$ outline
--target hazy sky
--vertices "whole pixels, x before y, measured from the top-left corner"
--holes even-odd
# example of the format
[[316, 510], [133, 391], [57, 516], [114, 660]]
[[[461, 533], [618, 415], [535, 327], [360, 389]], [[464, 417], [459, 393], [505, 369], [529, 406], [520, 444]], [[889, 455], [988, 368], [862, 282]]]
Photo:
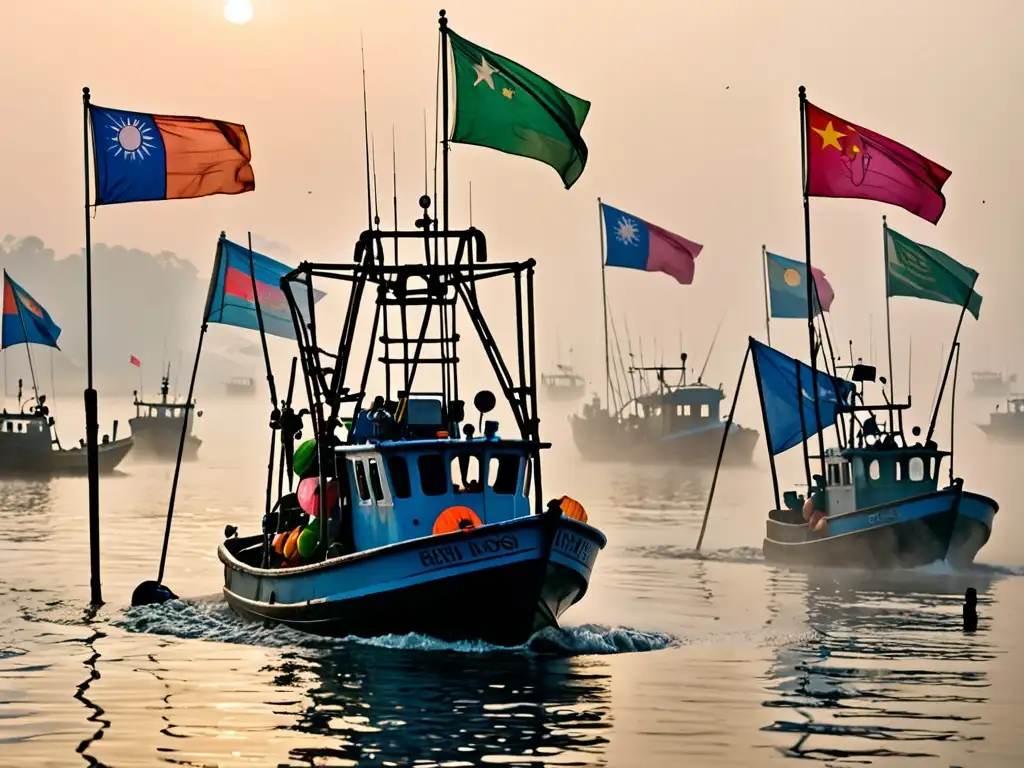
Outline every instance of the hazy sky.
[[[583, 133], [591, 153], [582, 179], [568, 192], [548, 166], [474, 147], [454, 146], [451, 161], [454, 223], [466, 223], [467, 184], [472, 180], [474, 223], [486, 231], [494, 258], [535, 257], [539, 263], [540, 319], [545, 325], [541, 362], [553, 362], [557, 338], [575, 348], [578, 367], [603, 390], [597, 197], [704, 244], [693, 287], [678, 286], [669, 276], [611, 270], [608, 277], [613, 313], [628, 316], [631, 330], [675, 351], [679, 337], [699, 364], [723, 312], [727, 316], [707, 379], [730, 382], [738, 368], [746, 334], [761, 334], [764, 308], [759, 246], [799, 259], [803, 253], [797, 87], [806, 84], [810, 100], [827, 110], [898, 140], [951, 169], [946, 213], [937, 227], [892, 207], [861, 201], [812, 201], [814, 258], [837, 291], [831, 320], [838, 339], [853, 338], [866, 355], [871, 313], [879, 356], [884, 352], [884, 311], [880, 216], [886, 212], [891, 226], [980, 270], [981, 323], [965, 320], [965, 366], [1022, 366], [1019, 231], [1024, 212], [1018, 181], [1024, 154], [1016, 137], [1022, 116], [1020, 44], [1024, 5], [1017, 0], [914, 0], [830, 3], [799, 0], [613, 3], [605, 1], [458, 2], [446, 3], [453, 30], [533, 69], [593, 104]], [[366, 225], [359, 42], [365, 40], [371, 130], [375, 136], [384, 221], [391, 223], [391, 126], [397, 134], [400, 219], [411, 226], [423, 181], [423, 110], [432, 125], [437, 49], [436, 4], [410, 0], [360, 3], [340, 0], [254, 0], [253, 22], [236, 27], [223, 19], [224, 0], [4, 0], [0, 5], [0, 83], [7, 103], [0, 131], [2, 232], [39, 235], [61, 254], [83, 245], [82, 85], [91, 86], [95, 104], [123, 109], [214, 117], [246, 124], [253, 149], [256, 192], [235, 196], [100, 208], [93, 224], [94, 239], [152, 251], [171, 250], [208, 269], [220, 230], [240, 240], [248, 229], [285, 244], [297, 258], [349, 258], [356, 235]], [[914, 337], [915, 377], [927, 397], [958, 314], [954, 307], [897, 298], [892, 305], [895, 347], [904, 358], [909, 336]], [[776, 345], [795, 353], [805, 351], [805, 327], [796, 320], [774, 324]]]

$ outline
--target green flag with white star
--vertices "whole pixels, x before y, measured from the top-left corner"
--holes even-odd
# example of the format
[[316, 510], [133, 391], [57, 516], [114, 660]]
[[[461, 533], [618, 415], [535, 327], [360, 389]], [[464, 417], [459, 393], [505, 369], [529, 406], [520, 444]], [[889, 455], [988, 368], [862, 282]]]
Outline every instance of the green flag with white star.
[[936, 249], [913, 241], [886, 226], [888, 266], [888, 276], [887, 287], [889, 296], [904, 296], [965, 306], [977, 321], [983, 297], [973, 290], [979, 273]]
[[580, 132], [589, 111], [590, 103], [568, 93], [519, 64], [481, 47], [449, 31], [448, 35], [454, 59], [456, 100], [452, 142], [488, 147], [511, 154], [535, 159], [552, 167], [558, 172], [568, 190], [581, 175], [587, 162], [588, 150]]

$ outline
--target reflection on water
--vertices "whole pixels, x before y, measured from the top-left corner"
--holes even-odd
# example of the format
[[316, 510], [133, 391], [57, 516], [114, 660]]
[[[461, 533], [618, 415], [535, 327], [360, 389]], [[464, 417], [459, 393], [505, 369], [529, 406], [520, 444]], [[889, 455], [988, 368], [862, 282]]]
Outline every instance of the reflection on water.
[[983, 740], [983, 729], [976, 727], [984, 715], [989, 681], [985, 663], [995, 659], [984, 618], [975, 634], [963, 632], [961, 610], [965, 585], [977, 587], [981, 613], [993, 605], [986, 593], [995, 577], [973, 574], [966, 576], [940, 576], [910, 573], [887, 577], [819, 572], [805, 577], [787, 573], [790, 591], [804, 590], [808, 620], [820, 633], [813, 643], [795, 645], [780, 650], [769, 672], [771, 697], [764, 702], [767, 707], [786, 710], [793, 714], [763, 727], [768, 732], [796, 734], [796, 743], [779, 749], [785, 756], [848, 762], [868, 762], [880, 758], [935, 758], [946, 755], [945, 744]]

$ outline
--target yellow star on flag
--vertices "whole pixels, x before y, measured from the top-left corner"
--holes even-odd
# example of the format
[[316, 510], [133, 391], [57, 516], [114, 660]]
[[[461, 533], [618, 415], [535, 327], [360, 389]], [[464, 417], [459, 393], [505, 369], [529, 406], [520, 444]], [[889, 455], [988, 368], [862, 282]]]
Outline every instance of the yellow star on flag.
[[830, 119], [824, 129], [813, 128], [811, 129], [822, 138], [822, 144], [821, 149], [831, 146], [842, 152], [842, 147], [837, 139], [844, 138], [847, 134], [841, 133], [835, 130]]

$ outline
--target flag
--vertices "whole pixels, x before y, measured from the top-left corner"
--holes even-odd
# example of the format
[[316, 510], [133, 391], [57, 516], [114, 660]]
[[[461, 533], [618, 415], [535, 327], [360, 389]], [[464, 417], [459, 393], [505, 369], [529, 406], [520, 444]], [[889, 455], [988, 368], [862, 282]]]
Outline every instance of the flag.
[[819, 197], [868, 199], [896, 205], [932, 223], [937, 223], [944, 210], [946, 202], [941, 190], [951, 172], [895, 141], [842, 119], [806, 102], [806, 145], [807, 158], [806, 195]]
[[557, 171], [569, 190], [585, 169], [589, 151], [580, 133], [591, 104], [566, 92], [519, 64], [481, 47], [449, 31], [448, 36], [452, 47], [456, 96], [455, 113], [451, 141], [486, 147], [543, 162]]
[[133, 355], [130, 355], [130, 364], [137, 367], [141, 367], [142, 363], [138, 358]]
[[0, 331], [0, 349], [23, 343], [34, 343], [59, 349], [57, 341], [62, 329], [54, 323], [47, 311], [32, 298], [27, 292], [11, 279], [5, 269], [3, 286], [2, 327]]
[[886, 226], [888, 275], [887, 280], [887, 295], [912, 297], [962, 306], [966, 303], [968, 311], [978, 320], [982, 297], [972, 290], [978, 277], [978, 272], [961, 264], [947, 255], [933, 248], [913, 241]]
[[[205, 319], [210, 322], [257, 330], [259, 326], [253, 291], [253, 278], [254, 274], [265, 334], [296, 340], [296, 336], [291, 313], [286, 296], [280, 286], [280, 280], [294, 268], [252, 251], [252, 272], [250, 272], [250, 252], [248, 248], [232, 242], [222, 237], [219, 241], [208, 297]], [[294, 293], [301, 314], [306, 310], [308, 300], [305, 289]], [[326, 294], [314, 289], [314, 302], [318, 301]]]
[[244, 125], [201, 118], [147, 114], [90, 106], [96, 179], [96, 205], [171, 199], [195, 198], [216, 194], [236, 194], [251, 191], [255, 188], [249, 141]]
[[691, 284], [694, 277], [695, 260], [703, 246], [610, 206], [600, 203], [606, 236], [606, 265], [611, 266], [667, 273], [683, 285]]
[[854, 387], [852, 382], [835, 378], [819, 371], [817, 375], [817, 407], [814, 396], [814, 374], [809, 366], [750, 337], [750, 342], [763, 412], [769, 452], [775, 456], [818, 434], [819, 414], [821, 431], [833, 425], [838, 417], [840, 403], [845, 403]]
[[[766, 251], [768, 283], [771, 316], [779, 318], [799, 318], [808, 319], [805, 263], [783, 257]], [[815, 287], [811, 294], [815, 297], [815, 316], [822, 311], [829, 312], [834, 296], [834, 291], [821, 270], [812, 266], [811, 270], [815, 281]]]

